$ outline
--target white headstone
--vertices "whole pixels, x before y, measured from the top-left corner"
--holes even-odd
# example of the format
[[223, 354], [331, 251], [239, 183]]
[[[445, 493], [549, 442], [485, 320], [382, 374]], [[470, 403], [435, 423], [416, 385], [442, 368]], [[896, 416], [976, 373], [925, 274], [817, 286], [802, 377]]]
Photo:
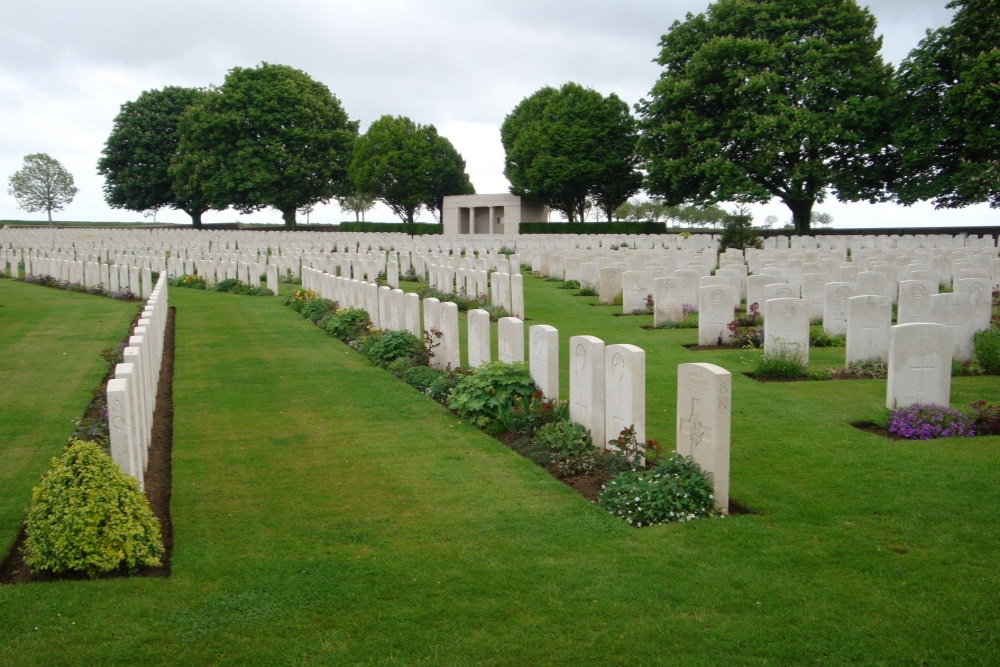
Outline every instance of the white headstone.
[[916, 404], [931, 404], [948, 407], [950, 402], [952, 331], [947, 325], [932, 323], [910, 323], [891, 327], [889, 354], [886, 407], [890, 409], [904, 408]]
[[794, 298], [778, 298], [765, 301], [764, 314], [764, 354], [768, 356], [779, 354], [785, 354], [798, 357], [803, 364], [809, 364], [809, 305], [804, 299]]
[[589, 428], [595, 445], [604, 448], [601, 440], [605, 435], [605, 379], [604, 374], [605, 343], [595, 336], [581, 335], [571, 337], [569, 342], [570, 348], [570, 420]]
[[729, 323], [734, 320], [734, 310], [737, 297], [735, 289], [728, 285], [710, 285], [699, 288], [698, 315], [699, 320], [698, 325], [699, 345], [705, 346], [726, 345], [733, 343], [733, 331], [728, 328]]
[[507, 363], [524, 363], [524, 323], [521, 319], [512, 317], [506, 317], [498, 319], [498, 360]]
[[884, 362], [888, 360], [889, 335], [890, 331], [892, 311], [891, 299], [887, 296], [859, 295], [848, 299], [848, 319], [846, 349], [846, 364], [873, 359], [878, 359]]
[[713, 485], [716, 507], [726, 514], [729, 509], [729, 497], [732, 381], [731, 373], [720, 367], [709, 363], [688, 363], [678, 365], [677, 385], [676, 442], [677, 453], [691, 458], [708, 474]]
[[534, 325], [529, 328], [529, 367], [532, 378], [545, 398], [559, 400], [559, 338], [557, 329], [549, 325]]
[[[617, 344], [605, 346], [605, 442], [617, 439], [623, 430], [631, 426], [634, 430], [636, 440], [644, 449], [645, 439], [645, 351], [638, 347], [630, 344]], [[638, 464], [644, 463], [644, 457]]]
[[470, 309], [467, 314], [468, 336], [468, 360], [470, 369], [491, 361], [491, 335], [489, 313], [483, 309]]

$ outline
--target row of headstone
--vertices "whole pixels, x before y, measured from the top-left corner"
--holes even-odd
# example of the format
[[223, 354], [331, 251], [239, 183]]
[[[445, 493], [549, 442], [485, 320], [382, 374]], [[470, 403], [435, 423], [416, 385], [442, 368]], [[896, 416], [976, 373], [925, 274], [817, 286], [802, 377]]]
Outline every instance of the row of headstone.
[[123, 351], [123, 362], [116, 365], [114, 377], [108, 382], [106, 393], [111, 455], [122, 471], [137, 479], [140, 489], [144, 488], [144, 474], [147, 466], [162, 359], [168, 306], [166, 277], [162, 274], [151, 293]]

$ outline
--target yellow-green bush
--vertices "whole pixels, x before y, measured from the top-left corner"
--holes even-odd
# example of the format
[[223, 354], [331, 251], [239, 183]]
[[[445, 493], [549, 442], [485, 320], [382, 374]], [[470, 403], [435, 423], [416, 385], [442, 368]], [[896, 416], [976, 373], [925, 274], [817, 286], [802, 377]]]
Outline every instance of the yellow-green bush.
[[60, 458], [52, 460], [52, 468], [33, 490], [26, 523], [25, 560], [32, 570], [58, 573], [72, 571], [85, 572], [91, 576], [116, 570], [124, 565], [131, 572], [141, 566], [158, 566], [164, 550], [159, 525], [136, 481], [121, 470], [96, 442], [76, 440], [69, 445]]

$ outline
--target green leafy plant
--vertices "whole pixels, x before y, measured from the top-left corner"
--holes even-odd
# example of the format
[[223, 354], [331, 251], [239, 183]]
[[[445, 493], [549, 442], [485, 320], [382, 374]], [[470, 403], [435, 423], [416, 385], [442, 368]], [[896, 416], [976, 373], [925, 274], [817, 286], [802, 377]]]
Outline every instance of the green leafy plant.
[[809, 335], [810, 345], [814, 347], [822, 348], [827, 347], [842, 347], [846, 346], [846, 336], [842, 335], [830, 336], [821, 330], [811, 330]]
[[527, 366], [522, 363], [507, 363], [493, 360], [480, 366], [460, 381], [448, 399], [447, 404], [450, 409], [455, 410], [462, 419], [470, 421], [479, 427], [488, 429], [494, 427], [504, 407], [513, 405], [516, 397], [521, 397], [522, 401], [529, 400], [536, 389]]
[[285, 298], [284, 303], [296, 312], [301, 312], [305, 304], [320, 297], [316, 292], [306, 289], [297, 289], [288, 293]]
[[521, 396], [515, 396], [511, 404], [502, 406], [499, 412], [498, 420], [506, 431], [530, 436], [547, 423], [558, 421], [567, 421], [569, 417], [569, 407], [566, 401], [546, 399], [541, 391], [535, 391], [529, 400], [525, 401]]
[[410, 363], [415, 356], [422, 356], [423, 348], [423, 342], [407, 330], [391, 330], [382, 332], [376, 336], [370, 336], [366, 339], [363, 351], [364, 356], [373, 363], [381, 367], [385, 368], [395, 361], [402, 359]]
[[401, 377], [403, 381], [412, 386], [419, 391], [426, 393], [429, 388], [440, 378], [447, 373], [427, 366], [410, 366], [404, 370]]
[[804, 360], [804, 353], [796, 344], [779, 343], [775, 348], [766, 353], [761, 352], [753, 358], [753, 371], [755, 379], [776, 380], [792, 380], [804, 377], [807, 373], [807, 365]]
[[206, 281], [204, 277], [194, 274], [184, 274], [168, 282], [168, 285], [172, 286], [204, 290], [206, 289]]
[[25, 560], [34, 571], [66, 572], [77, 571], [93, 576], [123, 568], [133, 572], [141, 566], [159, 566], [164, 551], [159, 524], [135, 480], [124, 473], [95, 442], [73, 441], [59, 459], [53, 459], [51, 469], [33, 490], [26, 521]]
[[582, 425], [568, 421], [558, 421], [545, 424], [535, 434], [534, 440], [549, 451], [554, 462], [556, 474], [561, 477], [592, 472], [597, 469], [597, 451], [593, 444], [590, 432]]
[[461, 368], [456, 368], [446, 372], [440, 371], [435, 371], [439, 374], [424, 392], [431, 398], [439, 403], [446, 404], [460, 382], [469, 375], [469, 372]]
[[371, 331], [372, 323], [367, 312], [359, 308], [345, 308], [338, 311], [331, 316], [323, 317], [323, 329], [331, 335], [343, 341], [350, 341], [359, 340]]
[[682, 522], [716, 515], [714, 493], [706, 474], [688, 457], [676, 456], [649, 469], [624, 471], [618, 474], [604, 486], [599, 499], [600, 505], [614, 515], [637, 527], [653, 525], [668, 522]]
[[582, 285], [577, 293], [578, 296], [598, 296], [598, 290], [594, 285], [586, 284]]
[[564, 280], [561, 285], [559, 289], [571, 289], [575, 290], [580, 289], [580, 281], [576, 280]]
[[315, 324], [319, 323], [325, 316], [335, 313], [339, 306], [337, 302], [323, 298], [317, 298], [305, 302], [299, 312], [306, 319]]
[[1000, 375], [1000, 329], [990, 328], [976, 333], [973, 338], [974, 350], [974, 355], [977, 363], [984, 373], [990, 375]]

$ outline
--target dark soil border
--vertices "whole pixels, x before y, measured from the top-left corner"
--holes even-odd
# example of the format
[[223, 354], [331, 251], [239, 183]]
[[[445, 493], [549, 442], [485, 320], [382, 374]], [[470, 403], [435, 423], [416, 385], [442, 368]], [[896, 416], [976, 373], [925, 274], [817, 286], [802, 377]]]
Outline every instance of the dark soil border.
[[[170, 508], [172, 485], [172, 461], [173, 411], [172, 390], [174, 367], [176, 308], [170, 307], [168, 311], [156, 404], [154, 412], [148, 462], [144, 478], [145, 490], [152, 512], [160, 522], [162, 539], [165, 549], [161, 565], [156, 567], [142, 567], [132, 575], [123, 569], [95, 577], [100, 578], [117, 578], [133, 576], [148, 577], [170, 577], [173, 549], [173, 531]], [[86, 580], [90, 578], [84, 573], [53, 574], [48, 572], [32, 573], [23, 558], [23, 547], [26, 535], [23, 525], [10, 550], [0, 565], [0, 585], [6, 585], [68, 580]]]

